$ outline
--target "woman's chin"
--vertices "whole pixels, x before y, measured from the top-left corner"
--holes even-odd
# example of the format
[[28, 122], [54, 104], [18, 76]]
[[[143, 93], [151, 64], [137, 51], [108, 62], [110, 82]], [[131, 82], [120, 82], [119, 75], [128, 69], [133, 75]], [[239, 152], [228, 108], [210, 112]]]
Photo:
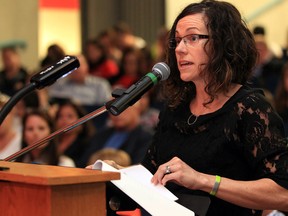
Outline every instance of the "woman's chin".
[[182, 81], [186, 82], [190, 82], [191, 81], [191, 77], [185, 75], [181, 75], [180, 77]]

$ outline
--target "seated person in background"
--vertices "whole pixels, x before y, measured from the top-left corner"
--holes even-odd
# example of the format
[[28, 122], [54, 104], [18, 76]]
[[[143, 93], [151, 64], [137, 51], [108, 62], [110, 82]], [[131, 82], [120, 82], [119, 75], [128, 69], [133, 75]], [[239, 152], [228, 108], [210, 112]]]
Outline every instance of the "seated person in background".
[[[54, 130], [54, 124], [53, 119], [49, 116], [47, 112], [36, 109], [28, 111], [23, 118], [23, 123], [22, 148], [32, 145], [38, 141], [50, 135]], [[40, 164], [65, 166], [75, 167], [74, 161], [70, 158], [66, 156], [58, 154], [57, 145], [53, 139], [47, 143], [19, 157], [16, 161], [20, 162]]]
[[47, 52], [45, 57], [41, 60], [40, 65], [41, 69], [45, 69], [45, 68], [57, 63], [57, 62], [65, 57], [65, 52], [63, 48], [60, 45], [56, 44], [52, 44], [47, 48]]
[[[75, 163], [76, 167], [82, 168], [86, 166], [86, 161], [82, 161], [84, 151], [88, 148], [88, 144], [95, 131], [94, 127], [90, 121], [88, 121], [71, 130], [60, 135], [56, 138], [57, 142], [57, 146], [59, 154], [63, 154], [73, 159]], [[59, 105], [55, 118], [56, 126], [56, 130], [62, 129], [76, 121], [85, 115], [85, 112], [82, 107], [70, 101], [66, 101]]]
[[118, 65], [115, 60], [110, 57], [106, 52], [104, 45], [104, 44], [99, 43], [101, 42], [95, 39], [92, 39], [87, 41], [85, 49], [85, 56], [87, 60], [89, 73], [90, 74], [94, 76], [101, 77], [107, 80], [112, 84], [114, 82], [115, 78], [119, 73], [119, 69]]
[[142, 38], [134, 34], [134, 33], [130, 25], [127, 23], [120, 21], [112, 27], [115, 34], [115, 38], [116, 40], [115, 42], [117, 47], [122, 51], [129, 47], [134, 47], [138, 49], [142, 49], [142, 48], [146, 47], [147, 44], [145, 40]]
[[116, 45], [116, 40], [117, 40], [115, 32], [113, 29], [114, 28], [108, 28], [100, 32], [99, 33], [96, 38], [99, 42], [104, 48], [107, 57], [113, 60], [118, 64], [119, 63], [122, 56], [122, 52]]
[[[109, 83], [106, 79], [99, 77], [94, 76], [89, 74], [87, 61], [83, 55], [77, 56], [81, 66], [66, 77], [59, 80], [48, 88], [48, 93], [49, 99], [55, 103], [68, 99], [80, 105], [84, 108], [87, 113], [93, 111], [103, 105], [109, 100], [111, 99], [111, 87]], [[97, 129], [101, 129], [105, 123], [107, 118], [107, 112], [97, 118], [93, 119], [93, 123]]]
[[21, 61], [20, 56], [17, 51], [15, 47], [11, 45], [11, 47], [6, 47], [2, 49], [2, 60], [3, 68], [0, 72], [0, 91], [3, 93], [7, 94], [8, 96], [12, 96], [22, 88], [24, 87], [26, 83], [28, 78], [28, 74], [27, 70], [23, 67]]
[[132, 47], [131, 47], [124, 49], [120, 64], [120, 73], [117, 79], [113, 84], [113, 88], [122, 88], [126, 89], [128, 88], [137, 81], [138, 81], [142, 74], [141, 73], [141, 53], [139, 49]]
[[[8, 114], [2, 123], [0, 127], [0, 159], [4, 159], [9, 156], [15, 153], [21, 149], [21, 130], [19, 129], [21, 126], [17, 127], [16, 128], [14, 123], [16, 119], [16, 110], [14, 107]], [[10, 97], [0, 92], [0, 110], [2, 109], [4, 105], [8, 102], [9, 98]]]
[[91, 141], [89, 148], [86, 149], [84, 156], [84, 160], [86, 160], [86, 164], [88, 164], [88, 160], [92, 154], [102, 149], [110, 148], [119, 149], [127, 152], [131, 159], [131, 164], [136, 164], [141, 162], [147, 150], [152, 137], [152, 134], [144, 129], [140, 122], [140, 118], [141, 108], [140, 110], [141, 103], [138, 102], [133, 105], [129, 107], [119, 115], [115, 116], [109, 113], [109, 125], [107, 128], [97, 132]]
[[74, 102], [83, 106], [98, 106], [102, 105], [110, 99], [111, 99], [111, 87], [108, 81], [102, 78], [93, 76], [89, 74], [88, 69], [87, 61], [83, 55], [76, 56], [80, 63], [80, 67], [64, 78], [60, 79], [55, 83], [48, 88], [48, 92], [49, 98], [58, 100], [65, 99], [69, 99]]
[[89, 159], [88, 164], [93, 164], [95, 161], [100, 160], [110, 160], [114, 161], [118, 164], [122, 166], [127, 166], [131, 165], [131, 159], [129, 155], [124, 151], [119, 149], [109, 148], [104, 148], [92, 154]]

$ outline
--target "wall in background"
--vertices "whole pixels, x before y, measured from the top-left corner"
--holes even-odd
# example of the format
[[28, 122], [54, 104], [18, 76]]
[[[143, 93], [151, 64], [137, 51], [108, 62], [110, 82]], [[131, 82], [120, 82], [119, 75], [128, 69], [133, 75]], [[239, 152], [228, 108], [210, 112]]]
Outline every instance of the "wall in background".
[[[1, 0], [0, 15], [0, 27], [1, 31], [0, 36], [0, 44], [13, 40], [23, 40], [26, 44], [26, 49], [19, 49], [23, 65], [27, 67], [30, 71], [38, 70], [40, 59], [45, 55], [48, 46], [53, 43], [57, 43], [61, 45], [68, 54], [72, 53], [73, 54], [81, 52], [81, 40], [80, 13], [79, 0], [29, 0]], [[2, 67], [2, 63], [0, 58], [0, 67]]]
[[106, 30], [111, 27], [118, 23], [119, 21], [127, 23], [131, 28], [134, 34], [143, 38], [150, 44], [154, 42], [159, 28], [165, 25], [165, 19], [165, 0], [137, 0], [139, 1], [131, 0], [84, 0], [81, 1], [82, 7], [82, 14], [83, 40], [97, 36], [100, 31]]
[[81, 51], [81, 42], [80, 9], [79, 0], [39, 0], [39, 19], [38, 42], [39, 45], [38, 50], [38, 54], [41, 59], [46, 53], [47, 47], [52, 44], [55, 43], [59, 44], [64, 50], [68, 54], [72, 55], [77, 54]]
[[[38, 63], [38, 8], [38, 1], [32, 0], [1, 0], [0, 15], [0, 43], [5, 43], [12, 40], [22, 40], [26, 42], [26, 48], [19, 50], [22, 60], [25, 66], [30, 69], [34, 68]], [[0, 58], [0, 67], [2, 67], [2, 63]]]

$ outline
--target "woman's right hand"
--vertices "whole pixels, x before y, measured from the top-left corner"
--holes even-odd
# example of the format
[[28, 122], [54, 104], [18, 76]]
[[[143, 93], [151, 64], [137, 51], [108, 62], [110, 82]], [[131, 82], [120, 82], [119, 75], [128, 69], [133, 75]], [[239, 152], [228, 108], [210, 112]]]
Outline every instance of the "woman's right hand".
[[[158, 169], [154, 175], [151, 180], [152, 183], [156, 185], [159, 184], [165, 185], [169, 181], [173, 182], [190, 189], [196, 190], [200, 188], [199, 183], [199, 179], [203, 179], [202, 174], [198, 172], [184, 162], [179, 158], [175, 157], [169, 161], [168, 162], [161, 165], [160, 165]], [[212, 183], [212, 187], [214, 182], [214, 177], [212, 176], [210, 177], [213, 178], [211, 185]]]

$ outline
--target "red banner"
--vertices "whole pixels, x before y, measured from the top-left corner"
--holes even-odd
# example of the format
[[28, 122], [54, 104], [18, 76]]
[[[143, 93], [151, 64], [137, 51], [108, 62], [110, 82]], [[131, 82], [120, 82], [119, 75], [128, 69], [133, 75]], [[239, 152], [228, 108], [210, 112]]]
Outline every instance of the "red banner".
[[39, 5], [40, 9], [46, 8], [61, 9], [79, 9], [79, 0], [39, 0]]

